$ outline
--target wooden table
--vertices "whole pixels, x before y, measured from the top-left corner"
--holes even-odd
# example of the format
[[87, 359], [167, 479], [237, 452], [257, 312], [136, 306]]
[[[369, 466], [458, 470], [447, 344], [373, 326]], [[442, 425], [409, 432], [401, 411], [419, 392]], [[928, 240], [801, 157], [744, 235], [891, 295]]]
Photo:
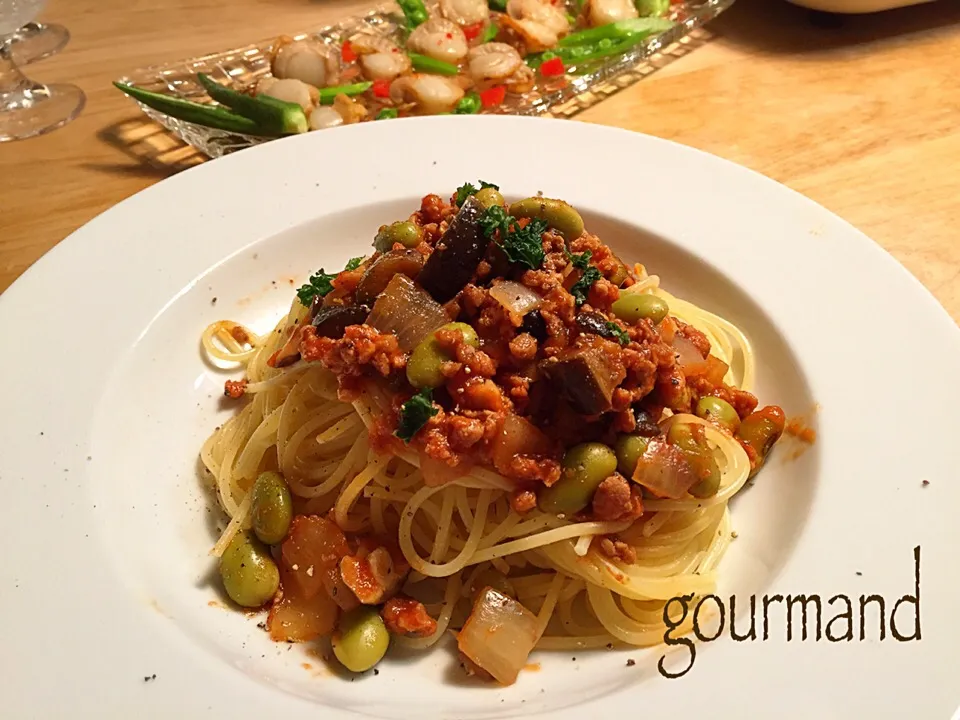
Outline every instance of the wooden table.
[[[578, 116], [579, 121], [619, 126], [679, 141], [751, 167], [809, 196], [862, 229], [896, 257], [931, 290], [954, 317], [960, 320], [960, 246], [956, 232], [960, 211], [960, 7], [950, 0], [877, 15], [830, 19], [776, 0], [742, 0], [709, 26], [714, 38], [692, 53]], [[136, 67], [197, 55], [324, 23], [370, 3], [353, 0], [149, 0], [52, 0], [42, 18], [67, 24], [74, 39], [63, 53], [26, 68], [35, 80], [73, 82], [83, 87], [88, 99], [84, 113], [66, 127], [40, 138], [0, 145], [0, 290], [4, 289], [45, 252], [79, 226], [126, 197], [200, 159], [172, 141], [161, 162], [137, 156], [138, 138], [166, 139], [109, 82]]]

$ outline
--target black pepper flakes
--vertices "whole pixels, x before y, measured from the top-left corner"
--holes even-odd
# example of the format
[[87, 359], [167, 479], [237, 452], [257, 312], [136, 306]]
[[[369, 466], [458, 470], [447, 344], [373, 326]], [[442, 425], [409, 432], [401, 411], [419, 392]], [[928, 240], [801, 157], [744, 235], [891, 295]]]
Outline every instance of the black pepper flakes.
[[153, 674], [148, 676], [144, 676], [143, 681], [145, 682], [149, 682], [156, 679], [156, 675], [155, 673]]
[[922, 486], [925, 487], [929, 486], [930, 484], [931, 483], [927, 480], [923, 480], [922, 482]]
[[633, 659], [627, 659], [626, 664], [627, 667], [632, 667], [636, 665], [636, 661]]
[[862, 572], [857, 570], [855, 574], [858, 576], [862, 576]]
[[217, 297], [213, 297], [211, 300], [211, 305], [216, 305], [218, 299]]

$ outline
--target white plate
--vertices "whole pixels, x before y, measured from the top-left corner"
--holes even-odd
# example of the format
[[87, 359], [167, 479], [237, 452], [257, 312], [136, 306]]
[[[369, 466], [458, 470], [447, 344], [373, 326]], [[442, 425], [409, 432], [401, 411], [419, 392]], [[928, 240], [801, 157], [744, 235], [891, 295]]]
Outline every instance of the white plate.
[[[954, 669], [960, 664], [960, 608], [956, 409], [960, 404], [960, 332], [931, 296], [881, 249], [829, 212], [765, 178], [716, 158], [662, 140], [584, 124], [540, 119], [445, 117], [357, 126], [266, 144], [190, 170], [128, 199], [75, 233], [31, 269], [0, 300], [2, 402], [0, 617], [0, 701], [4, 717], [452, 718], [628, 716], [745, 718], [947, 717], [958, 702]], [[693, 669], [676, 681], [658, 675], [660, 650], [538, 654], [541, 672], [523, 672], [517, 685], [504, 689], [463, 682], [449, 649], [383, 663], [378, 673], [347, 682], [300, 648], [270, 643], [251, 618], [220, 608], [207, 552], [218, 517], [208, 511], [194, 471], [200, 442], [231, 407], [221, 402], [223, 374], [201, 360], [198, 337], [208, 323], [228, 316], [266, 329], [289, 304], [294, 286], [322, 265], [333, 269], [366, 250], [379, 224], [408, 213], [427, 192], [449, 193], [465, 180], [497, 181], [509, 197], [542, 192], [574, 202], [592, 228], [630, 260], [641, 260], [663, 277], [664, 286], [740, 323], [758, 346], [760, 398], [807, 417], [819, 434], [815, 444], [793, 461], [785, 443], [752, 488], [735, 502], [732, 519], [739, 534], [721, 568], [721, 596], [736, 594], [742, 611], [751, 594], [819, 594], [825, 623], [837, 613], [826, 601], [838, 593], [854, 598], [854, 634], [859, 636], [859, 595], [882, 594], [887, 607], [914, 590], [914, 547], [921, 546], [921, 641], [878, 640], [875, 604], [870, 606], [864, 642], [799, 641], [786, 642], [783, 604], [769, 605], [769, 641], [732, 642], [729, 635], [700, 646]], [[910, 635], [912, 604], [901, 605], [899, 631]], [[686, 664], [682, 646], [666, 667]], [[758, 601], [758, 632], [762, 634], [762, 596]]]

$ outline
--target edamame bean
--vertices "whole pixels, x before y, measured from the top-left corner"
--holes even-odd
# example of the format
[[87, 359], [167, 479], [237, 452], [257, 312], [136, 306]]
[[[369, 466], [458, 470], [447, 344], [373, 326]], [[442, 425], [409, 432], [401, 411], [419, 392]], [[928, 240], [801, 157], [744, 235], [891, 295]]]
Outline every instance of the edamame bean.
[[598, 486], [617, 470], [617, 456], [611, 448], [600, 443], [583, 443], [568, 450], [562, 461], [563, 470], [560, 479], [552, 486], [541, 491], [538, 498], [538, 504], [541, 510], [548, 513], [569, 515], [584, 509], [590, 502]]
[[561, 234], [568, 243], [580, 237], [584, 230], [584, 223], [579, 213], [570, 205], [564, 201], [540, 197], [531, 197], [513, 203], [510, 207], [509, 214], [517, 218], [539, 218], [545, 221], [549, 227]]
[[699, 399], [696, 409], [697, 416], [708, 421], [726, 428], [732, 432], [736, 432], [740, 425], [740, 420], [738, 415], [734, 408], [727, 402], [723, 399], [711, 396], [704, 396]]
[[638, 434], [623, 434], [618, 436], [615, 446], [615, 450], [617, 458], [617, 469], [625, 478], [632, 478], [640, 458], [646, 451], [649, 439]]
[[670, 428], [667, 435], [667, 440], [681, 450], [698, 480], [689, 490], [690, 494], [699, 498], [704, 498], [714, 496], [720, 487], [721, 474], [712, 450], [707, 444], [704, 436], [696, 437], [690, 424], [679, 422], [675, 422]]
[[269, 545], [280, 543], [287, 534], [293, 516], [292, 501], [289, 489], [282, 476], [276, 472], [264, 472], [257, 479], [253, 487], [252, 516], [252, 527], [258, 539]]
[[756, 460], [750, 474], [752, 478], [764, 463], [767, 455], [781, 435], [785, 424], [785, 417], [782, 410], [776, 406], [768, 406], [747, 416], [741, 423], [736, 435], [750, 446], [757, 454]]
[[474, 329], [469, 324], [455, 322], [446, 324], [420, 342], [412, 353], [408, 361], [406, 370], [408, 381], [417, 389], [438, 387], [444, 383], [444, 377], [441, 372], [442, 363], [453, 360], [445, 351], [441, 349], [436, 338], [436, 333], [440, 330], [458, 330], [463, 334], [464, 342], [472, 347], [479, 347], [479, 339]]
[[422, 237], [420, 228], [411, 221], [399, 221], [389, 225], [381, 227], [374, 241], [374, 248], [381, 252], [388, 252], [396, 242], [407, 248], [415, 248], [421, 241]]
[[487, 209], [496, 205], [502, 206], [505, 201], [501, 193], [492, 187], [489, 187], [480, 189], [475, 195], [476, 199]]
[[224, 588], [231, 599], [242, 607], [258, 608], [269, 602], [279, 588], [279, 571], [267, 548], [260, 544], [249, 532], [240, 532], [233, 539], [220, 558], [219, 569]]
[[626, 322], [633, 324], [644, 318], [648, 319], [655, 324], [659, 324], [667, 315], [669, 311], [667, 303], [656, 295], [645, 293], [629, 293], [624, 293], [612, 304], [611, 309], [616, 316]]
[[373, 667], [384, 657], [389, 645], [389, 633], [375, 607], [361, 606], [344, 614], [339, 621], [339, 627], [332, 637], [332, 648], [337, 659], [348, 669], [354, 672], [363, 672]]

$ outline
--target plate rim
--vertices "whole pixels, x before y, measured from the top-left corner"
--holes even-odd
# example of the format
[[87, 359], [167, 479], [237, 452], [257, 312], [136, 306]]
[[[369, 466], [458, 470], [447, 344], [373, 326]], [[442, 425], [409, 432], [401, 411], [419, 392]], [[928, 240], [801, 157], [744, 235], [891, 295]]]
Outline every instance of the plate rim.
[[[230, 174], [231, 168], [254, 167], [262, 157], [266, 166], [276, 165], [268, 156], [286, 157], [293, 153], [296, 146], [305, 150], [311, 145], [328, 146], [333, 142], [315, 134], [266, 144], [188, 170], [143, 190], [101, 214], [69, 236], [36, 262], [0, 296], [0, 333], [11, 329], [4, 324], [15, 324], [24, 307], [45, 304], [33, 294], [39, 292], [45, 279], [63, 276], [63, 265], [73, 252], [92, 253], [94, 248], [80, 248], [82, 242], [95, 243], [98, 233], [109, 232], [114, 218], [121, 219], [127, 210], [149, 206], [154, 199], [180, 185], [187, 189], [190, 185]], [[790, 204], [812, 211], [815, 216], [829, 218], [833, 227], [842, 229], [842, 242], [854, 242], [853, 249], [844, 246], [843, 251], [871, 257], [870, 262], [882, 263], [884, 273], [897, 276], [898, 281], [913, 289], [910, 302], [924, 303], [924, 321], [936, 326], [942, 335], [936, 341], [954, 353], [953, 357], [960, 357], [960, 330], [930, 291], [913, 276], [884, 249], [854, 227], [802, 195], [739, 165], [678, 143], [614, 128], [554, 120], [554, 124], [565, 129], [542, 131], [542, 135], [582, 135], [586, 138], [597, 138], [598, 143], [608, 142], [604, 135], [638, 145], [651, 144], [672, 148], [665, 153], [696, 158], [693, 162], [709, 166], [719, 161], [728, 168], [725, 172], [747, 173], [743, 177], [759, 178], [775, 187], [769, 191], [783, 196], [784, 188], [792, 195]], [[340, 129], [344, 144], [349, 142], [345, 133], [395, 135], [409, 123], [411, 133], [439, 133], [452, 122], [480, 127], [496, 123], [499, 128], [514, 125], [519, 133], [528, 133], [534, 123], [551, 122], [547, 119], [492, 116], [483, 116], [476, 118], [428, 118], [406, 119], [387, 128], [373, 124], [364, 127], [379, 128], [374, 131], [363, 129]], [[229, 685], [236, 681], [233, 674], [227, 675], [225, 669], [202, 663], [213, 677], [218, 677]], [[290, 706], [304, 711], [317, 711], [314, 705], [290, 699]], [[0, 362], [0, 368], [17, 368], [13, 361]], [[0, 608], [13, 604], [11, 600], [0, 598]], [[12, 438], [18, 438], [19, 429], [13, 428]], [[211, 270], [211, 266], [200, 272], [200, 278]], [[240, 244], [236, 248], [237, 253], [249, 244]], [[0, 470], [4, 469], [4, 460], [0, 457]], [[0, 624], [9, 626], [9, 620], [4, 619]], [[258, 242], [264, 238], [252, 238], [250, 242]], [[0, 530], [0, 538], [10, 531]], [[426, 129], [436, 125], [441, 127], [436, 130]]]

